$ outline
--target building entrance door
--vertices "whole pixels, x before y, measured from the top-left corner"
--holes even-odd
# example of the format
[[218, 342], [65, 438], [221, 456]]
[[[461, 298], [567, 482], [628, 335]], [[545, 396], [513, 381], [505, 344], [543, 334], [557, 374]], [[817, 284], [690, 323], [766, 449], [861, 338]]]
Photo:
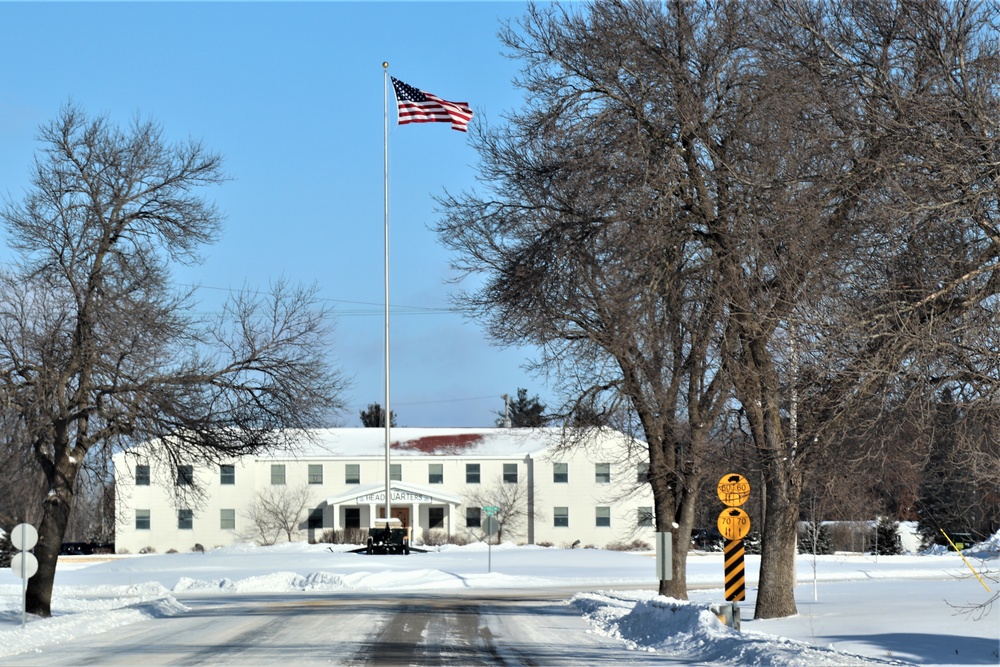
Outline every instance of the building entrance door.
[[[410, 528], [410, 507], [400, 507], [392, 506], [390, 509], [391, 517], [400, 520], [404, 528]], [[378, 509], [379, 518], [385, 518], [385, 505], [380, 505]]]

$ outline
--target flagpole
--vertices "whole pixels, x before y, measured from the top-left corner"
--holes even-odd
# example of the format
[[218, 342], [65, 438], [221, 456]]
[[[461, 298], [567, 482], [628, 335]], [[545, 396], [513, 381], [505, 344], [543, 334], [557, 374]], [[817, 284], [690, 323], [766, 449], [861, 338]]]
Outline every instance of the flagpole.
[[389, 208], [388, 175], [388, 62], [383, 62], [384, 84], [384, 264], [384, 339], [385, 343], [384, 356], [385, 377], [384, 382], [385, 391], [384, 400], [385, 466], [385, 516], [387, 520], [391, 517], [390, 452], [390, 431], [391, 421], [390, 398], [390, 352], [389, 277]]

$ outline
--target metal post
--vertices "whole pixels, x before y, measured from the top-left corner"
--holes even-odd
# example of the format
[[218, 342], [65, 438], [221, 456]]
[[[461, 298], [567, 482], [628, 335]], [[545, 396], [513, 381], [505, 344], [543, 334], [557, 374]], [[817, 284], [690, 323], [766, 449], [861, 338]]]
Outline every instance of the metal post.
[[388, 76], [387, 72], [388, 62], [383, 62], [384, 78], [384, 303], [385, 379], [384, 409], [385, 455], [385, 520], [391, 519], [390, 448], [390, 434], [391, 418], [390, 395], [390, 346], [389, 283], [389, 204], [388, 181]]
[[[24, 554], [27, 552], [21, 551], [21, 568], [22, 590], [22, 629], [26, 623], [26, 607], [27, 569], [27, 558]], [[21, 528], [21, 546], [27, 544], [27, 524], [22, 521]]]
[[812, 500], [812, 521], [813, 557], [812, 561], [813, 575], [813, 582], [814, 602], [818, 602], [817, 564], [818, 540], [821, 526], [820, 522], [816, 519], [815, 506], [815, 495]]

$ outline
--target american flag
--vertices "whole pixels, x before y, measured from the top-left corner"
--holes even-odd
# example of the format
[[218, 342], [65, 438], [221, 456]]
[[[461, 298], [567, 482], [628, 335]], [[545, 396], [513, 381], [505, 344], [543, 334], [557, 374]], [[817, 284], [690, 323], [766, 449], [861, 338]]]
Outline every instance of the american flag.
[[396, 79], [391, 78], [397, 101], [398, 117], [398, 124], [433, 122], [451, 122], [453, 130], [467, 131], [467, 125], [474, 114], [467, 102], [453, 102], [444, 100]]

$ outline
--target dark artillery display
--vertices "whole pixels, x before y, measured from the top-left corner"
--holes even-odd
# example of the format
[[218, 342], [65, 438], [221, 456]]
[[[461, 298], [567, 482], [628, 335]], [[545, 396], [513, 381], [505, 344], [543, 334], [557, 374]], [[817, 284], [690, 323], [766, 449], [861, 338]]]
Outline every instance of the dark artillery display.
[[376, 519], [374, 527], [370, 530], [365, 549], [365, 554], [399, 554], [408, 555], [411, 550], [409, 538], [407, 529], [403, 527], [399, 519], [393, 518], [391, 519]]

